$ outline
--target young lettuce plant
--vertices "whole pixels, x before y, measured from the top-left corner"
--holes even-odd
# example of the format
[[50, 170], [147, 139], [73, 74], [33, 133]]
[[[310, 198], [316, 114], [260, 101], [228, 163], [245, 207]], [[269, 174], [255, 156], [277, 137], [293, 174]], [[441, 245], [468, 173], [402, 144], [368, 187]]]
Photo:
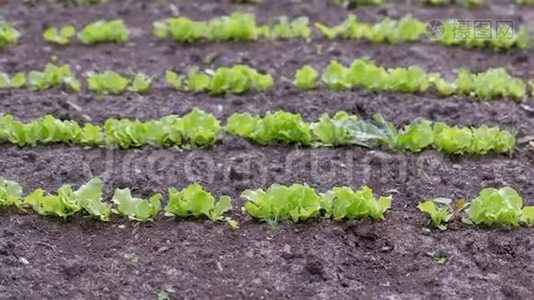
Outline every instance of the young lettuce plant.
[[102, 201], [103, 188], [103, 184], [102, 180], [97, 177], [95, 177], [85, 184], [81, 186], [78, 190], [74, 192], [74, 196], [77, 200], [83, 210], [90, 216], [94, 218], [100, 219], [102, 221], [109, 221], [110, 216], [111, 212], [111, 205]]
[[[468, 219], [465, 220], [466, 222], [478, 225], [484, 225], [488, 226], [501, 225], [519, 226], [522, 221], [523, 212], [523, 201], [520, 195], [513, 189], [509, 187], [505, 187], [500, 189], [490, 188], [483, 189], [477, 197], [473, 199], [467, 212]], [[531, 208], [527, 208], [527, 218], [530, 216]]]
[[458, 200], [452, 207], [452, 200], [447, 198], [437, 198], [429, 200], [420, 203], [417, 207], [420, 211], [427, 214], [430, 219], [428, 223], [433, 227], [441, 230], [445, 230], [448, 228], [444, 225], [449, 222], [454, 218], [460, 214], [467, 206], [464, 199]]
[[131, 80], [130, 85], [127, 90], [134, 93], [147, 93], [150, 89], [153, 79], [153, 77], [150, 77], [143, 73], [136, 73]]
[[64, 218], [71, 216], [78, 212], [82, 209], [80, 205], [76, 200], [72, 189], [70, 185], [63, 185], [58, 190], [56, 195], [48, 194], [43, 190], [39, 188], [29, 195], [24, 200], [24, 205], [29, 206], [40, 215], [47, 216], [54, 216]]
[[179, 17], [177, 18], [171, 18], [161, 21], [157, 21], [153, 23], [153, 32], [156, 37], [161, 38], [166, 38], [171, 37], [175, 42], [188, 43], [195, 42], [205, 38], [207, 35], [207, 22], [196, 21], [183, 17]]
[[100, 73], [89, 72], [88, 74], [87, 83], [90, 91], [94, 92], [98, 95], [116, 95], [121, 94], [125, 92], [130, 82], [129, 79], [111, 70], [107, 70], [106, 72]]
[[427, 148], [432, 146], [434, 143], [434, 132], [433, 127], [431, 122], [425, 120], [421, 120], [413, 123], [409, 124], [402, 129], [399, 134], [395, 144], [394, 148], [401, 151], [409, 151], [413, 153], [419, 152]]
[[264, 92], [273, 85], [273, 80], [270, 74], [261, 74], [255, 70], [245, 65], [235, 65], [231, 67], [219, 67], [212, 76], [209, 83], [208, 89], [212, 95], [220, 95], [229, 92], [233, 94], [241, 94], [250, 91], [255, 91]]
[[101, 145], [103, 141], [103, 137], [101, 128], [88, 123], [82, 127], [77, 123], [73, 121], [64, 121], [56, 119], [49, 115], [33, 120], [27, 123], [22, 123], [10, 115], [2, 115], [0, 118], [0, 140], [6, 140], [21, 147], [29, 145], [34, 146], [38, 144], [59, 143], [82, 145]]
[[43, 32], [43, 38], [48, 42], [56, 44], [63, 46], [68, 44], [70, 41], [70, 39], [76, 35], [76, 30], [73, 26], [69, 25], [66, 25], [59, 29], [55, 27], [51, 27], [47, 29]]
[[279, 220], [290, 220], [294, 222], [304, 222], [309, 219], [318, 217], [321, 209], [321, 198], [314, 190], [306, 185], [298, 184], [294, 184], [288, 187], [276, 184], [274, 184], [265, 191], [263, 189], [253, 190], [246, 190], [240, 196], [248, 200], [243, 207], [244, 211], [253, 217], [262, 221], [267, 222], [270, 226], [275, 227]]
[[232, 228], [237, 228], [239, 224], [228, 217], [224, 217], [223, 214], [232, 209], [231, 199], [227, 196], [221, 196], [219, 200], [215, 202], [215, 197], [211, 194], [203, 189], [203, 187], [196, 183], [191, 185], [180, 191], [173, 188], [169, 189], [169, 201], [165, 209], [165, 216], [173, 216], [181, 218], [193, 217], [197, 218], [203, 216], [208, 218], [214, 222], [225, 220]]
[[314, 68], [308, 65], [305, 65], [297, 71], [293, 83], [299, 90], [303, 91], [312, 90], [317, 87], [317, 82], [319, 74]]
[[253, 41], [257, 40], [259, 36], [264, 34], [265, 29], [261, 27], [257, 26], [254, 14], [235, 12], [230, 15], [214, 18], [208, 22], [208, 30], [206, 30], [207, 35], [206, 38], [210, 41]]
[[101, 20], [95, 22], [87, 25], [78, 33], [78, 37], [82, 43], [87, 44], [107, 43], [109, 42], [122, 43], [127, 41], [129, 35], [128, 30], [125, 25], [123, 21], [118, 19], [109, 21]]
[[310, 124], [304, 122], [299, 114], [296, 114], [280, 111], [275, 113], [268, 112], [264, 118], [253, 116], [247, 113], [234, 113], [227, 121], [226, 129], [228, 133], [241, 137], [246, 138], [256, 143], [263, 145], [275, 142], [286, 143], [293, 143], [310, 146], [313, 138], [312, 137]]
[[2, 89], [15, 88], [20, 88], [26, 85], [26, 75], [22, 72], [18, 73], [11, 77], [8, 74], [0, 72], [0, 90]]
[[328, 88], [332, 90], [344, 90], [351, 89], [353, 85], [351, 81], [350, 74], [350, 70], [338, 62], [336, 61], [331, 61], [330, 63], [324, 71], [321, 78]]
[[161, 38], [167, 38], [169, 37], [178, 42], [185, 43], [189, 43], [203, 40], [208, 41], [252, 41], [257, 40], [258, 36], [265, 34], [266, 29], [256, 25], [255, 16], [252, 14], [236, 12], [230, 15], [214, 18], [207, 22], [197, 21], [183, 17], [173, 18], [169, 18], [165, 20], [153, 23], [153, 32], [156, 37]]
[[187, 90], [190, 92], [194, 93], [198, 93], [207, 91], [210, 85], [211, 81], [211, 80], [210, 76], [206, 74], [199, 71], [198, 67], [193, 67], [188, 71], [187, 78]]
[[382, 141], [386, 139], [386, 134], [383, 128], [369, 122], [359, 119], [357, 116], [351, 115], [343, 111], [338, 111], [332, 119], [328, 114], [323, 114], [318, 122], [311, 124], [314, 137], [322, 146], [359, 145], [366, 147], [372, 147], [377, 145]]
[[367, 90], [371, 90], [382, 91], [387, 90], [391, 80], [388, 72], [385, 68], [378, 66], [371, 60], [366, 58], [357, 59], [352, 62], [349, 70], [351, 85], [359, 86]]
[[307, 40], [311, 37], [311, 29], [309, 26], [309, 21], [307, 17], [299, 17], [291, 21], [287, 16], [282, 16], [278, 18], [278, 22], [274, 24], [270, 30], [269, 36], [274, 39], [280, 40], [281, 39], [290, 39], [299, 38]]
[[183, 87], [184, 77], [181, 75], [177, 74], [177, 73], [170, 70], [166, 70], [165, 75], [167, 83], [177, 90], [182, 90], [184, 86]]
[[445, 230], [448, 228], [444, 225], [452, 219], [454, 215], [453, 213], [451, 204], [452, 200], [447, 198], [436, 198], [429, 200], [425, 201], [418, 204], [417, 208], [422, 212], [427, 214], [430, 218], [429, 223], [432, 226], [441, 230]]
[[38, 189], [24, 199], [24, 205], [29, 206], [39, 214], [45, 216], [52, 216], [66, 218], [73, 215], [78, 212], [83, 211], [93, 217], [98, 218], [103, 221], [108, 221], [111, 210], [109, 205], [102, 202], [102, 193], [103, 183], [99, 178], [94, 178], [86, 184], [81, 186], [77, 191], [73, 191], [72, 187], [67, 184], [60, 187], [56, 195], [45, 193], [43, 189]]
[[368, 219], [377, 220], [384, 220], [384, 214], [391, 206], [392, 196], [381, 197], [377, 200], [369, 187], [363, 186], [360, 190], [356, 191], [349, 187], [335, 187], [331, 190], [321, 195], [321, 206], [325, 211], [325, 217], [340, 221], [345, 219], [352, 220]]
[[195, 108], [190, 113], [180, 117], [170, 115], [157, 120], [142, 122], [135, 120], [126, 120], [108, 119], [104, 125], [106, 140], [106, 144], [114, 146], [117, 145], [122, 148], [126, 149], [145, 145], [162, 146], [167, 146], [202, 147], [211, 145], [219, 139], [221, 134], [221, 129], [219, 121], [211, 114], [209, 114]]
[[18, 208], [22, 208], [21, 196], [22, 198], [22, 187], [16, 182], [0, 178], [0, 207], [9, 207], [14, 206]]
[[457, 77], [455, 84], [458, 88], [459, 93], [464, 94], [478, 98], [484, 101], [490, 100], [499, 97], [509, 97], [520, 100], [526, 95], [526, 85], [521, 79], [513, 77], [503, 68], [497, 68], [495, 69], [490, 69], [482, 73], [474, 74], [465, 69], [461, 69]]
[[20, 32], [16, 29], [15, 29], [11, 23], [4, 21], [0, 20], [0, 51], [4, 48], [9, 45], [15, 44], [18, 40], [20, 36]]
[[399, 20], [394, 20], [387, 18], [379, 22], [374, 24], [358, 21], [356, 15], [350, 15], [340, 24], [332, 28], [320, 23], [315, 24], [316, 28], [329, 39], [333, 39], [340, 36], [344, 39], [362, 39], [369, 40], [376, 43], [396, 43], [411, 42], [420, 40], [422, 36], [425, 32], [426, 24], [408, 15]]
[[28, 84], [30, 88], [34, 91], [42, 91], [54, 88], [61, 86], [65, 86], [70, 90], [74, 92], [79, 92], [81, 88], [81, 85], [72, 72], [69, 65], [65, 64], [65, 65], [58, 66], [51, 64], [47, 64], [43, 72], [35, 71], [31, 71], [28, 75]]
[[161, 207], [160, 198], [161, 200], [161, 194], [156, 194], [152, 196], [147, 200], [139, 198], [132, 197], [130, 189], [126, 188], [127, 189], [116, 189], [112, 200], [116, 207], [112, 209], [112, 212], [127, 217], [131, 220], [142, 222], [153, 221], [160, 211]]
[[516, 143], [515, 135], [508, 131], [499, 129], [498, 127], [488, 127], [484, 125], [478, 128], [449, 126], [443, 123], [440, 122], [433, 124], [433, 146], [439, 151], [452, 154], [485, 154], [489, 152], [502, 153], [511, 153], [515, 147]]
[[522, 215], [520, 220], [521, 224], [530, 227], [534, 226], [534, 206], [527, 206], [522, 208]]

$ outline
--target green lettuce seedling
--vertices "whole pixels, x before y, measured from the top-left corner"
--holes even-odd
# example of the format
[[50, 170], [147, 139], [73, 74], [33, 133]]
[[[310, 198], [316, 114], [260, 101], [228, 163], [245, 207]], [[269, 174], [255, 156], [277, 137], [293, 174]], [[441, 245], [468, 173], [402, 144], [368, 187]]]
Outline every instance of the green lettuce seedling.
[[138, 73], [133, 76], [133, 79], [131, 79], [130, 86], [128, 87], [128, 91], [135, 93], [147, 93], [150, 89], [153, 79], [153, 78], [148, 76], [142, 73]]
[[67, 25], [58, 30], [59, 29], [55, 27], [51, 27], [47, 29], [43, 32], [43, 37], [47, 42], [54, 43], [60, 45], [65, 45], [69, 43], [71, 38], [75, 36], [76, 34], [76, 30], [73, 26], [69, 25]]
[[426, 24], [408, 15], [399, 20], [394, 20], [387, 18], [377, 23], [373, 24], [359, 21], [355, 15], [349, 15], [341, 24], [331, 27], [325, 25], [320, 23], [315, 24], [316, 28], [329, 39], [333, 39], [337, 37], [341, 37], [345, 39], [362, 39], [369, 40], [376, 43], [396, 43], [411, 42], [419, 40], [425, 32]]
[[303, 222], [319, 216], [321, 208], [320, 196], [311, 188], [306, 185], [298, 184], [294, 184], [288, 187], [276, 184], [274, 184], [265, 191], [261, 189], [255, 190], [246, 190], [240, 196], [248, 200], [244, 206], [244, 210], [250, 215], [255, 218], [268, 223], [274, 226], [279, 220], [290, 220], [294, 222]]
[[95, 177], [85, 184], [81, 186], [78, 190], [74, 192], [74, 196], [77, 200], [83, 210], [92, 217], [100, 219], [102, 221], [108, 221], [111, 213], [111, 205], [107, 203], [102, 202], [103, 183], [102, 180], [97, 177]]
[[193, 217], [197, 218], [203, 216], [208, 218], [214, 222], [223, 220], [227, 220], [232, 227], [236, 226], [237, 223], [229, 218], [225, 218], [223, 214], [232, 209], [231, 199], [227, 196], [223, 196], [216, 202], [213, 195], [203, 189], [203, 187], [198, 184], [192, 184], [180, 191], [173, 188], [169, 189], [169, 201], [165, 209], [165, 216], [173, 216], [182, 218]]
[[352, 88], [352, 84], [350, 76], [350, 72], [348, 68], [344, 67], [343, 65], [336, 61], [331, 61], [330, 63], [324, 71], [321, 78], [328, 88], [334, 90], [343, 90]]
[[7, 207], [14, 206], [20, 208], [22, 205], [21, 199], [22, 195], [22, 187], [16, 182], [0, 178], [0, 207]]
[[0, 72], [0, 89], [15, 88], [20, 88], [26, 85], [26, 77], [25, 73], [22, 72], [18, 73], [11, 77], [10, 78], [8, 74]]
[[170, 70], [166, 70], [165, 75], [167, 83], [177, 90], [181, 90], [183, 88], [183, 84], [184, 78], [183, 76], [176, 73]]
[[446, 228], [445, 223], [447, 223], [451, 220], [454, 215], [453, 213], [451, 204], [452, 200], [447, 198], [435, 198], [437, 199], [428, 200], [420, 203], [417, 207], [420, 211], [427, 214], [430, 218], [429, 222], [432, 226], [441, 230], [445, 230]]
[[65, 64], [66, 65], [56, 66], [52, 64], [47, 64], [43, 72], [35, 71], [31, 71], [28, 75], [28, 84], [30, 88], [34, 91], [42, 91], [62, 86], [64, 86], [71, 90], [75, 92], [79, 92], [81, 88], [81, 85], [72, 72], [69, 65]]
[[515, 148], [516, 142], [515, 135], [508, 131], [499, 129], [498, 127], [488, 127], [484, 125], [478, 128], [464, 127], [452, 127], [440, 122], [433, 124], [433, 143], [435, 148], [442, 152], [454, 154], [485, 154], [489, 152], [502, 153], [510, 153]]
[[187, 43], [204, 40], [209, 41], [252, 41], [257, 40], [258, 36], [263, 35], [266, 29], [256, 25], [255, 16], [252, 14], [236, 12], [228, 16], [223, 16], [211, 19], [207, 22], [193, 20], [183, 17], [173, 18], [169, 18], [163, 21], [158, 21], [153, 24], [153, 34], [159, 38], [167, 38], [169, 37], [178, 42]]
[[177, 42], [186, 43], [194, 42], [202, 39], [206, 37], [207, 26], [206, 22], [195, 21], [184, 17], [179, 17], [177, 18], [171, 18], [161, 21], [154, 22], [153, 27], [153, 32], [156, 37], [161, 38], [165, 38], [170, 37]]
[[122, 148], [127, 149], [144, 145], [165, 146], [170, 146], [175, 145], [179, 146], [202, 147], [211, 145], [219, 139], [221, 134], [221, 127], [219, 121], [211, 114], [207, 113], [195, 108], [189, 113], [181, 117], [169, 115], [158, 120], [143, 122], [136, 120], [127, 120], [107, 119], [104, 125], [104, 129], [106, 138], [106, 144], [111, 145], [117, 145]]
[[379, 220], [384, 220], [384, 214], [391, 206], [392, 196], [376, 199], [371, 189], [364, 185], [360, 190], [356, 191], [349, 187], [335, 187], [331, 190], [321, 195], [321, 206], [325, 211], [325, 217], [340, 221], [345, 219], [352, 220], [366, 219]]
[[383, 129], [376, 125], [358, 118], [357, 116], [351, 115], [343, 111], [340, 111], [335, 114], [333, 118], [326, 114], [324, 114], [320, 117], [320, 121], [312, 124], [312, 132], [321, 145], [326, 146], [351, 145], [358, 145], [366, 147], [376, 146], [380, 142], [386, 139], [386, 134]]
[[351, 81], [351, 85], [359, 86], [367, 90], [371, 90], [382, 91], [388, 90], [388, 86], [392, 85], [389, 74], [385, 68], [377, 66], [372, 60], [365, 58], [354, 60], [351, 64], [349, 72], [350, 72], [349, 79]]
[[309, 39], [311, 35], [311, 29], [309, 26], [309, 21], [307, 17], [299, 17], [291, 21], [287, 16], [280, 16], [277, 23], [275, 23], [269, 31], [269, 36], [274, 39], [292, 39], [296, 38]]
[[468, 220], [470, 222], [477, 225], [485, 225], [489, 226], [496, 225], [504, 225], [519, 226], [521, 221], [522, 213], [523, 201], [520, 195], [513, 189], [509, 187], [505, 187], [500, 189], [490, 188], [483, 189], [477, 197], [473, 199], [467, 212]]
[[115, 95], [121, 94], [125, 92], [130, 82], [129, 79], [111, 70], [107, 70], [106, 72], [100, 73], [89, 72], [88, 74], [87, 83], [90, 91], [94, 92], [99, 95], [106, 95], [110, 94]]
[[534, 206], [527, 206], [522, 209], [522, 213], [520, 221], [523, 225], [531, 227], [534, 226]]
[[12, 24], [4, 21], [0, 20], [0, 50], [1, 50], [7, 46], [13, 44], [15, 44], [18, 40], [20, 36], [20, 32], [14, 28]]
[[521, 79], [513, 77], [503, 68], [497, 68], [495, 69], [489, 69], [484, 72], [476, 74], [469, 73], [469, 71], [465, 69], [461, 69], [457, 77], [455, 84], [458, 88], [458, 92], [464, 94], [476, 97], [482, 100], [490, 100], [499, 97], [510, 97], [514, 99], [522, 99], [526, 93], [526, 85]]
[[407, 150], [414, 153], [419, 152], [433, 145], [434, 141], [434, 133], [431, 121], [422, 120], [408, 125], [401, 131], [395, 144], [395, 148], [399, 150]]
[[227, 121], [226, 130], [231, 134], [249, 139], [254, 142], [264, 145], [274, 142], [289, 143], [295, 143], [305, 145], [311, 145], [312, 139], [311, 128], [309, 124], [304, 122], [299, 114], [296, 114], [280, 111], [275, 113], [268, 112], [264, 118], [254, 117], [247, 113], [242, 114], [238, 113], [233, 114]]
[[161, 194], [156, 194], [152, 196], [147, 200], [139, 198], [132, 197], [130, 189], [126, 188], [127, 189], [116, 189], [112, 200], [116, 207], [111, 210], [115, 213], [126, 216], [131, 220], [143, 222], [152, 221], [154, 220], [160, 211], [161, 207], [160, 198], [161, 200]]
[[45, 191], [39, 188], [29, 195], [24, 200], [24, 204], [30, 207], [39, 214], [45, 216], [53, 216], [66, 218], [78, 212], [82, 209], [80, 205], [76, 200], [74, 193], [70, 185], [64, 185], [58, 189], [57, 195], [49, 194], [45, 193]]
[[103, 221], [108, 221], [110, 213], [110, 206], [102, 202], [102, 182], [99, 178], [94, 178], [86, 184], [81, 186], [77, 191], [73, 191], [72, 187], [67, 184], [60, 187], [56, 195], [46, 193], [41, 189], [36, 190], [25, 198], [23, 204], [30, 207], [39, 214], [45, 216], [52, 216], [66, 218], [73, 215], [78, 212], [83, 211], [93, 217], [98, 218]]
[[194, 67], [189, 70], [187, 77], [187, 90], [190, 92], [194, 93], [205, 92], [209, 88], [211, 79], [209, 75], [200, 72], [198, 68]]
[[312, 67], [308, 65], [305, 65], [297, 71], [293, 83], [299, 90], [304, 91], [315, 89], [317, 86], [317, 80], [319, 76], [318, 72]]
[[207, 113], [201, 110], [194, 108], [191, 112], [185, 115], [181, 119], [181, 123], [177, 124], [176, 128], [179, 129], [183, 137], [184, 142], [188, 143], [192, 147], [205, 147], [214, 144], [221, 136], [221, 128], [219, 120], [217, 120], [213, 114]]
[[245, 65], [235, 65], [231, 67], [221, 67], [217, 69], [211, 78], [208, 88], [210, 94], [217, 95], [223, 94], [227, 92], [234, 94], [241, 94], [250, 91], [255, 91], [264, 92], [273, 85], [273, 80], [270, 74], [264, 75]]
[[33, 120], [27, 123], [22, 123], [10, 115], [2, 115], [0, 118], [0, 138], [5, 139], [11, 143], [21, 146], [54, 143], [60, 143], [82, 145], [99, 145], [103, 143], [103, 139], [102, 130], [99, 126], [95, 126], [91, 124], [80, 125], [74, 121], [64, 121], [56, 119], [49, 115]]
[[109, 21], [101, 20], [95, 22], [87, 25], [78, 33], [78, 37], [82, 43], [87, 44], [107, 43], [108, 42], [122, 43], [127, 41], [129, 35], [128, 30], [125, 25], [123, 21], [118, 19]]

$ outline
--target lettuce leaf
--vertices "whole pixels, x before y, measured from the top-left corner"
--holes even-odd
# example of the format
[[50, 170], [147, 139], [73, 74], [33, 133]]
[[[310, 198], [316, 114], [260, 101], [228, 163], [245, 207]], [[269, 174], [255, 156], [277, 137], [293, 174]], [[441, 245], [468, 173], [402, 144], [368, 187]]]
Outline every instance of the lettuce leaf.
[[131, 220], [139, 221], [141, 222], [154, 221], [160, 211], [161, 207], [160, 201], [162, 194], [156, 194], [147, 199], [136, 198], [132, 197], [130, 189], [126, 188], [127, 189], [116, 189], [112, 201], [116, 204], [116, 208], [112, 209], [113, 212], [127, 217]]

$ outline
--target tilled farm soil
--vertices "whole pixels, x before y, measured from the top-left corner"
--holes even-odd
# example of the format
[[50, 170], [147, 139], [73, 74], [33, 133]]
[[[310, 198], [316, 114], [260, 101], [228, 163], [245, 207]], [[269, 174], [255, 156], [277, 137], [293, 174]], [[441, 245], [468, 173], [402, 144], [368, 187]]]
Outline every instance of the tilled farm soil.
[[[533, 53], [515, 50], [506, 53], [449, 48], [424, 42], [405, 45], [378, 45], [356, 41], [269, 42], [179, 45], [168, 41], [156, 41], [150, 34], [151, 23], [175, 12], [203, 20], [239, 9], [256, 13], [261, 22], [278, 15], [303, 16], [333, 24], [345, 18], [347, 11], [326, 5], [324, 1], [265, 1], [257, 6], [238, 6], [215, 1], [114, 1], [106, 6], [68, 7], [10, 1], [0, 7], [0, 13], [24, 31], [20, 44], [0, 52], [0, 70], [10, 72], [42, 68], [52, 55], [74, 66], [80, 78], [86, 70], [138, 70], [160, 76], [166, 68], [183, 70], [192, 65], [211, 67], [242, 62], [274, 75], [277, 87], [266, 94], [218, 97], [171, 92], [160, 80], [149, 94], [97, 98], [85, 93], [75, 94], [53, 91], [40, 94], [24, 91], [0, 91], [1, 113], [10, 113], [24, 120], [50, 114], [61, 118], [102, 122], [111, 116], [147, 119], [186, 112], [195, 106], [224, 118], [237, 111], [262, 112], [279, 109], [301, 113], [306, 120], [316, 120], [321, 113], [346, 110], [366, 118], [377, 112], [400, 126], [416, 118], [466, 125], [492, 124], [516, 131], [521, 144], [512, 156], [456, 157], [429, 151], [414, 155], [352, 147], [329, 149], [304, 149], [291, 146], [257, 147], [237, 138], [227, 137], [211, 148], [191, 151], [147, 148], [132, 150], [85, 149], [60, 145], [20, 148], [10, 145], [0, 145], [0, 176], [19, 181], [27, 192], [40, 186], [52, 192], [63, 183], [82, 184], [93, 174], [105, 178], [107, 200], [116, 187], [129, 187], [140, 197], [198, 181], [215, 194], [233, 196], [235, 208], [231, 216], [240, 222], [240, 229], [233, 230], [224, 225], [195, 220], [175, 221], [162, 216], [153, 224], [139, 224], [115, 217], [109, 224], [82, 218], [58, 220], [4, 210], [0, 212], [0, 299], [154, 299], [160, 291], [168, 291], [173, 299], [265, 298], [354, 299], [390, 298], [395, 299], [534, 299], [534, 242], [531, 228], [474, 228], [455, 220], [446, 231], [428, 231], [425, 226], [425, 217], [415, 207], [420, 200], [441, 196], [472, 199], [483, 187], [513, 186], [529, 205], [534, 205], [534, 148], [523, 142], [534, 136], [534, 105], [531, 100], [520, 102], [505, 100], [481, 103], [465, 97], [441, 98], [431, 94], [409, 95], [362, 92], [296, 92], [290, 82], [295, 70], [306, 63], [322, 68], [333, 58], [345, 63], [364, 55], [388, 66], [416, 64], [451, 77], [460, 66], [478, 70], [504, 66], [514, 75], [526, 79], [534, 77]], [[288, 184], [302, 181], [322, 192], [336, 185], [369, 185], [377, 194], [393, 194], [393, 206], [383, 222], [348, 222], [314, 221], [303, 224], [282, 223], [276, 232], [241, 213], [241, 190], [266, 187], [274, 183]], [[133, 33], [127, 45], [81, 46], [77, 42], [62, 49], [45, 45], [40, 36], [43, 27], [68, 23], [80, 26], [97, 18], [123, 18]], [[534, 10], [511, 7], [504, 1], [490, 1], [485, 7], [469, 11], [459, 6], [437, 9], [391, 5], [384, 8], [361, 8], [351, 11], [370, 21], [384, 15], [399, 16], [409, 12], [422, 19], [465, 18], [505, 19], [523, 22], [534, 19]], [[429, 253], [448, 260], [439, 265]]]

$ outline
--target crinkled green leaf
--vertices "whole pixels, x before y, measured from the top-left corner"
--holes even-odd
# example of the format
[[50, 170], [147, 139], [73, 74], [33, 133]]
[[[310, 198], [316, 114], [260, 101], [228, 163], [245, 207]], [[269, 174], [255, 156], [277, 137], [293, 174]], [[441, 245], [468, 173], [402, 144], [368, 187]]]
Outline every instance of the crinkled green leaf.
[[520, 195], [513, 189], [509, 187], [505, 187], [500, 189], [490, 188], [483, 189], [477, 197], [473, 199], [467, 213], [471, 222], [478, 225], [486, 225], [490, 226], [495, 225], [508, 225], [517, 226], [519, 225], [522, 212], [523, 201]]
[[80, 187], [74, 194], [82, 209], [91, 216], [99, 219], [103, 221], [109, 221], [109, 217], [111, 212], [111, 207], [109, 204], [102, 202], [103, 181], [96, 177]]
[[317, 80], [319, 76], [318, 72], [312, 67], [308, 65], [306, 65], [297, 71], [293, 83], [298, 89], [303, 91], [315, 89], [317, 86]]
[[161, 194], [156, 194], [151, 197], [147, 200], [139, 198], [132, 197], [130, 189], [126, 188], [127, 189], [116, 189], [112, 200], [116, 205], [116, 209], [113, 210], [114, 212], [127, 217], [132, 220], [140, 221], [141, 222], [152, 221], [155, 219], [161, 208], [160, 200], [161, 198]]
[[16, 182], [0, 178], [0, 207], [11, 207], [9, 206], [21, 207], [22, 203], [21, 201], [22, 193], [22, 187]]
[[313, 189], [305, 185], [297, 184], [288, 187], [275, 184], [265, 191], [261, 189], [255, 190], [246, 190], [240, 195], [248, 200], [244, 206], [245, 211], [253, 217], [266, 222], [275, 222], [279, 220], [291, 220], [294, 222], [303, 222], [311, 218], [315, 218], [319, 215], [321, 207], [320, 202], [320, 198]]
[[231, 200], [228, 196], [222, 196], [216, 203], [214, 196], [205, 190], [198, 184], [192, 184], [180, 191], [173, 188], [169, 189], [169, 201], [165, 209], [166, 216], [175, 216], [184, 218], [190, 216], [197, 217], [204, 216], [215, 222], [216, 221], [223, 220], [223, 214], [232, 209]]
[[446, 229], [445, 223], [446, 223], [451, 219], [453, 215], [452, 208], [450, 204], [452, 200], [444, 198], [439, 198], [435, 199], [429, 200], [419, 203], [417, 207], [420, 211], [427, 214], [430, 218], [429, 222], [433, 227], [438, 228], [443, 230]]
[[87, 25], [78, 33], [78, 37], [82, 43], [87, 44], [91, 44], [111, 42], [120, 43], [127, 41], [129, 35], [128, 30], [125, 25], [123, 21], [118, 19], [109, 21], [101, 20], [95, 22]]

